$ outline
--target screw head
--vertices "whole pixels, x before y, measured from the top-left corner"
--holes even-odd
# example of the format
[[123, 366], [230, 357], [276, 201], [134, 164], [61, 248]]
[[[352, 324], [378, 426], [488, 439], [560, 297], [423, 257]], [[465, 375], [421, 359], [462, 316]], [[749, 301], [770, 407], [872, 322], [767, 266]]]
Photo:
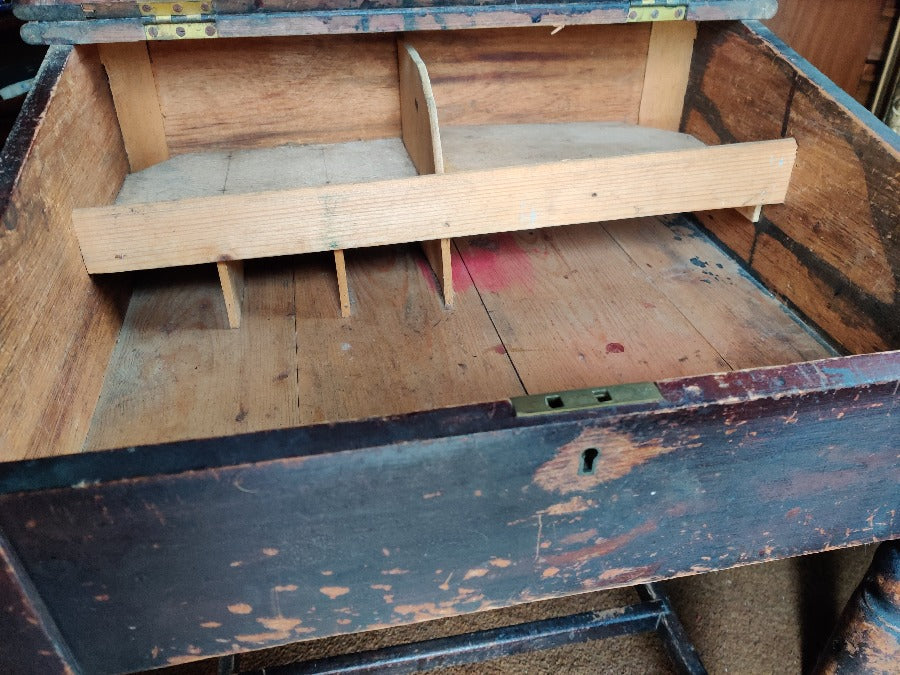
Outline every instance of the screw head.
[[184, 27], [180, 26], [178, 27], [177, 27], [175, 32], [178, 37], [184, 37], [186, 33], [186, 31]]
[[679, 8], [675, 10], [674, 16], [679, 19], [683, 16], [684, 12], [684, 10], [680, 8]]
[[206, 35], [211, 37], [215, 35], [216, 31], [216, 30], [215, 26], [210, 25], [206, 25], [205, 31]]
[[150, 27], [148, 31], [149, 35], [154, 38], [158, 36], [158, 29], [155, 27]]
[[204, 12], [208, 12], [210, 8], [209, 4], [207, 3], [202, 3], [201, 6], [201, 11]]
[[183, 7], [179, 4], [174, 4], [173, 7], [173, 11], [176, 13], [180, 13], [183, 11]]
[[651, 11], [651, 18], [655, 19], [658, 18], [659, 14], [659, 11], [655, 9]]
[[632, 19], [632, 20], [637, 18], [638, 14], [637, 15], [637, 11], [633, 10], [629, 12], [628, 17], [628, 18]]
[[152, 12], [152, 7], [148, 4], [143, 4], [141, 8], [142, 12], [148, 13]]

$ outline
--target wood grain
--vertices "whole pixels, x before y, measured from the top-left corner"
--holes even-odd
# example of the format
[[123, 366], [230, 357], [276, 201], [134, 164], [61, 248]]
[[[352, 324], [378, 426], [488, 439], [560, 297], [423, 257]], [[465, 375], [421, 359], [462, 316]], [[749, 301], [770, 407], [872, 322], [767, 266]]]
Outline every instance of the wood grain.
[[639, 124], [643, 126], [678, 131], [681, 120], [690, 71], [694, 43], [697, 33], [697, 28], [694, 22], [679, 21], [654, 23], [651, 32], [639, 112]]
[[281, 428], [299, 425], [295, 330], [293, 269], [270, 261], [264, 266], [247, 265], [241, 329], [230, 330], [218, 280], [212, 267], [188, 269], [143, 281], [135, 290], [107, 374], [85, 447], [88, 451], [191, 438], [216, 437], [264, 429]]
[[131, 171], [136, 172], [168, 159], [169, 153], [157, 91], [146, 43], [99, 44], [98, 50], [109, 80], [120, 128], [128, 156]]
[[718, 352], [731, 368], [735, 370], [815, 360], [835, 354], [773, 296], [760, 288], [732, 258], [722, 252], [683, 217], [673, 217], [664, 219], [648, 218], [636, 223], [625, 221], [604, 224], [604, 228], [653, 283]]
[[419, 174], [443, 173], [444, 169], [437, 107], [426, 65], [414, 47], [402, 41], [398, 46], [399, 89], [402, 138], [409, 155]]
[[152, 42], [150, 50], [170, 151], [175, 154], [208, 149], [233, 149], [272, 146], [287, 143], [332, 143], [400, 135], [396, 47], [393, 36], [334, 36], [174, 42]]
[[342, 318], [347, 318], [351, 316], [351, 303], [347, 273], [344, 252], [343, 250], [334, 250], [334, 260], [338, 289], [338, 295], [340, 307], [340, 314]]
[[217, 263], [217, 270], [223, 294], [229, 326], [231, 328], [239, 328], [241, 323], [241, 304], [243, 299], [244, 283], [243, 261], [227, 261]]
[[[402, 137], [405, 146], [419, 174], [444, 174], [444, 164], [436, 103], [425, 64], [412, 45], [399, 42], [398, 49]], [[453, 304], [453, 282], [450, 258], [451, 254], [450, 239], [442, 239], [422, 243], [426, 257], [440, 283], [445, 305], [449, 307]]]
[[417, 33], [407, 37], [427, 65], [443, 125], [593, 121], [613, 121], [637, 123], [644, 70], [650, 36], [649, 25], [569, 26], [553, 36], [546, 26], [523, 30], [486, 30], [457, 32]]
[[578, 225], [569, 227], [462, 239], [457, 242], [463, 262], [473, 279], [523, 383], [530, 393], [607, 385], [726, 370], [728, 366], [702, 334], [696, 330], [600, 225]]
[[[99, 273], [370, 246], [630, 217], [781, 201], [785, 195], [796, 148], [792, 139], [774, 141], [476, 171], [262, 193], [222, 196], [74, 211], [73, 222], [88, 271]], [[653, 175], [653, 191], [645, 189], [645, 177]]]
[[831, 0], [827, 3], [814, 0], [780, 0], [777, 14], [766, 22], [769, 28], [840, 87], [852, 94], [857, 90], [864, 71], [868, 54], [872, 44], [872, 36], [877, 27], [885, 0]]
[[4, 213], [0, 233], [0, 262], [4, 277], [0, 303], [0, 396], [5, 403], [0, 410], [0, 457], [3, 461], [78, 451], [82, 446], [102, 382], [103, 373], [121, 324], [120, 307], [123, 293], [95, 283], [86, 274], [69, 221], [72, 208], [111, 203], [129, 168], [106, 78], [94, 47], [68, 51], [61, 48], [51, 50], [47, 64], [66, 64], [57, 83], [55, 72], [42, 71], [37, 86], [52, 90], [46, 109], [35, 111], [39, 120]]
[[329, 279], [327, 257], [305, 256], [296, 269], [297, 353], [301, 423], [310, 424], [397, 414], [467, 403], [489, 401], [524, 393], [488, 315], [479, 300], [477, 291], [462, 270], [457, 270], [458, 298], [452, 312], [444, 309], [435, 294], [434, 276], [412, 246], [347, 251], [349, 283], [356, 293], [355, 313], [349, 321], [337, 318], [334, 295], [326, 292]]
[[900, 246], [897, 234], [900, 175], [900, 149], [891, 133], [840, 90], [792, 56], [783, 57], [777, 39], [761, 27], [758, 34], [741, 25], [701, 27], [684, 120], [684, 130], [707, 142], [749, 141], [781, 134], [796, 137], [798, 144], [797, 162], [785, 205], [766, 206], [756, 227], [718, 213], [701, 214], [702, 223], [743, 258], [771, 290], [788, 299], [834, 340], [853, 352], [888, 349], [900, 340], [900, 309], [897, 290], [900, 277]]

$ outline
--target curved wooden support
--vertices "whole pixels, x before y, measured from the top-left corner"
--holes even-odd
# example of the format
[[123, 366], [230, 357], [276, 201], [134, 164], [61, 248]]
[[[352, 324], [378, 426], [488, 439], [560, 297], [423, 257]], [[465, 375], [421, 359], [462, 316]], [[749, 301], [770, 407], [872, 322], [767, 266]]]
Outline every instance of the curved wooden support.
[[[436, 104], [426, 66], [419, 54], [410, 44], [400, 42], [398, 46], [402, 139], [411, 159], [419, 174], [444, 174], [444, 165]], [[426, 256], [441, 285], [446, 307], [453, 306], [453, 288], [450, 238], [421, 242]]]

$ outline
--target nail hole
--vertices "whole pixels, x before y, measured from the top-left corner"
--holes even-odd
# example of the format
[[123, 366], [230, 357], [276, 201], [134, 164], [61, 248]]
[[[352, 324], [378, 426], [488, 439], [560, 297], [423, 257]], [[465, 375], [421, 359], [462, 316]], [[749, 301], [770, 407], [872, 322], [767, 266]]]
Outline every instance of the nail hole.
[[549, 408], [556, 409], [564, 407], [564, 403], [560, 395], [550, 395], [545, 397], [546, 404]]
[[607, 402], [612, 400], [610, 393], [606, 390], [594, 390], [592, 393], [596, 400], [600, 403]]
[[417, 99], [414, 99], [414, 104], [416, 112], [417, 111], [419, 110], [419, 106], [418, 101]]
[[583, 475], [590, 475], [594, 473], [596, 459], [599, 455], [599, 451], [595, 448], [589, 448], [584, 450], [581, 457], [581, 465], [579, 473]]

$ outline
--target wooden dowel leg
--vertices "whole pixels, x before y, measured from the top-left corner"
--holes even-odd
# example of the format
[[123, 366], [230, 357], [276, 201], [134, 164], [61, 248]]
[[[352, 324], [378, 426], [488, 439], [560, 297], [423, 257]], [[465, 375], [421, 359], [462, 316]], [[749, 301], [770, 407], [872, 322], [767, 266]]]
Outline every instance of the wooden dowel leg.
[[344, 254], [344, 250], [334, 250], [334, 257], [338, 287], [341, 317], [348, 318], [351, 316], [351, 309], [348, 284]]
[[239, 328], [241, 323], [241, 306], [244, 290], [244, 270], [242, 261], [217, 262], [217, 267], [224, 298], [230, 328]]
[[451, 258], [451, 239], [446, 239], [421, 242], [427, 259], [439, 281], [442, 290], [445, 306], [452, 307], [454, 299]]

